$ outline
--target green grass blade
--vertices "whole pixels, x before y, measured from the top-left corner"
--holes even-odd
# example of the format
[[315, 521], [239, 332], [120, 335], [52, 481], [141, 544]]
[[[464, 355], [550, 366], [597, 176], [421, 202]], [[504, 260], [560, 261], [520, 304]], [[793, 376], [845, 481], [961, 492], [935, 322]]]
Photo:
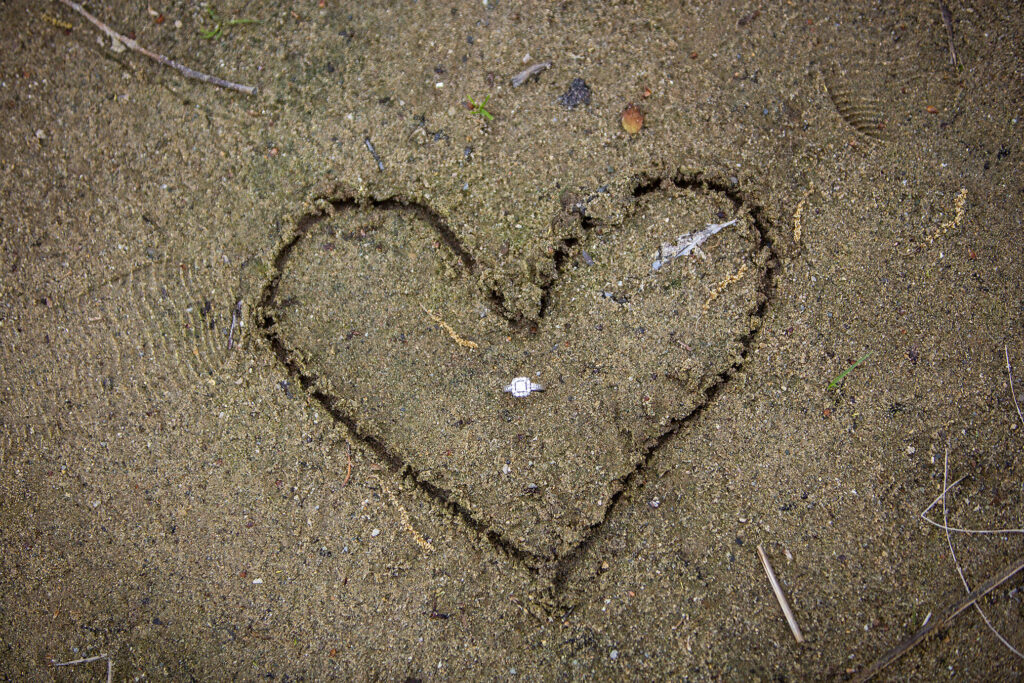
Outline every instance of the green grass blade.
[[860, 358], [829, 383], [826, 390], [830, 390], [837, 386], [846, 376], [873, 354], [873, 351], [869, 351]]

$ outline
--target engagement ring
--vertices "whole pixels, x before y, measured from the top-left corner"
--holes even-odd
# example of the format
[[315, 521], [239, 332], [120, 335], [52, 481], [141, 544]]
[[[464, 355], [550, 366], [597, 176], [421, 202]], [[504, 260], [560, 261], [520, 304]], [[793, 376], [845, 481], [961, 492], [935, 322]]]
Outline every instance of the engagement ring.
[[544, 391], [544, 386], [540, 384], [533, 382], [527, 377], [516, 377], [509, 385], [504, 388], [504, 392], [510, 393], [515, 397], [520, 398], [525, 397], [536, 391]]

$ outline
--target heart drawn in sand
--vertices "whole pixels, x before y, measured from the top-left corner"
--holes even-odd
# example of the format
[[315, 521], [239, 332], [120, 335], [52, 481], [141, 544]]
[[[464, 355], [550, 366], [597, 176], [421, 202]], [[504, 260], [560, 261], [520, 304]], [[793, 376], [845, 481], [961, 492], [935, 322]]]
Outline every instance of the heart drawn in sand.
[[[276, 256], [277, 274], [264, 296], [264, 329], [282, 359], [319, 401], [385, 458], [506, 547], [544, 562], [563, 556], [600, 523], [627, 480], [640, 469], [652, 450], [707, 400], [708, 393], [738, 366], [759, 323], [769, 279], [771, 254], [759, 222], [760, 209], [727, 184], [694, 175], [640, 185], [628, 199], [626, 218], [614, 226], [588, 217], [584, 202], [569, 206], [560, 221], [578, 220], [578, 237], [565, 240], [550, 261], [536, 320], [507, 320], [500, 293], [485, 290], [475, 261], [431, 208], [398, 199], [372, 200], [349, 196], [327, 197], [329, 210], [300, 219]], [[679, 236], [733, 220], [691, 253], [671, 258]], [[545, 385], [546, 390], [520, 399], [502, 390], [519, 375]]]

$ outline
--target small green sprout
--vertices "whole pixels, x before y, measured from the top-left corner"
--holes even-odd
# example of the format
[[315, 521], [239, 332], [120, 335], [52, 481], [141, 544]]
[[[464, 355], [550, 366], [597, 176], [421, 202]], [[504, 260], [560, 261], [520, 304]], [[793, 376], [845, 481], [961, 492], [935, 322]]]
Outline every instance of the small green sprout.
[[243, 18], [233, 18], [223, 22], [212, 8], [206, 8], [207, 14], [214, 23], [212, 28], [200, 30], [201, 37], [208, 40], [221, 38], [224, 34], [224, 28], [239, 25], [258, 23], [259, 20]]
[[869, 351], [860, 358], [829, 383], [826, 390], [830, 390], [838, 386], [845, 378], [849, 373], [865, 361], [869, 357], [873, 354], [873, 351]]
[[470, 105], [472, 106], [471, 113], [479, 115], [483, 117], [488, 121], [492, 121], [494, 117], [491, 113], [487, 111], [485, 107], [490, 97], [488, 93], [480, 103], [475, 102], [472, 98], [467, 98]]

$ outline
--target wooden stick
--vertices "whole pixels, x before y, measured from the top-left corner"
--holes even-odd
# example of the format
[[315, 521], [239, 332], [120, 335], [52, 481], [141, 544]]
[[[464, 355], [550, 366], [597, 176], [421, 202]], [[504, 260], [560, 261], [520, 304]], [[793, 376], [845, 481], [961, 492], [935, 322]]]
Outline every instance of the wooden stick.
[[342, 487], [346, 487], [349, 482], [351, 474], [352, 468], [352, 449], [350, 444], [347, 444], [348, 449], [347, 454], [347, 469], [345, 478], [343, 482]]
[[973, 605], [983, 597], [1009, 579], [1024, 568], [1024, 556], [1009, 565], [984, 584], [973, 591], [949, 610], [945, 616], [922, 627], [917, 632], [897, 646], [887, 652], [854, 679], [858, 683], [869, 680], [885, 667], [895, 661], [938, 629], [946, 625], [962, 612]]
[[1022, 412], [1016, 397], [1013, 382], [1014, 380], [1008, 354], [1008, 346], [1004, 344], [1004, 351], [1008, 373], [1011, 393], [1016, 410], [1023, 426], [1024, 424], [1024, 415]]
[[551, 67], [553, 63], [549, 61], [531, 65], [515, 76], [511, 80], [512, 87], [518, 87], [524, 84], [530, 78]]
[[[943, 492], [942, 496], [943, 526], [950, 554], [956, 569], [966, 591], [970, 593], [971, 589], [956, 555], [951, 540], [950, 528], [948, 524], [948, 507], [946, 503], [946, 496]], [[973, 606], [988, 628], [1001, 643], [1019, 657], [1024, 658], [1024, 654], [1017, 650], [991, 623], [981, 607], [976, 602]], [[948, 479], [948, 463], [949, 449], [947, 445], [944, 460], [944, 472], [943, 483], [944, 493], [949, 488], [945, 485]]]
[[60, 662], [52, 661], [53, 665], [57, 667], [64, 666], [68, 666], [89, 663], [104, 659], [107, 661], [107, 683], [112, 683], [112, 661], [109, 656], [105, 654], [100, 655], [66, 662]]
[[[993, 535], [997, 534], [1001, 535], [1006, 534], [1024, 534], [1024, 528], [973, 529], [954, 527], [934, 521], [927, 517], [928, 512], [936, 505], [941, 502], [946, 494], [964, 480], [971, 475], [963, 475], [955, 481], [944, 488], [942, 492], [938, 495], [920, 515], [923, 520], [935, 527], [953, 532], [969, 534], [976, 534], [980, 535], [985, 534]], [[948, 448], [946, 455], [948, 464]], [[946, 476], [944, 473], [944, 481]]]
[[956, 66], [959, 60], [954, 45], [954, 37], [952, 21], [952, 15], [950, 10], [946, 3], [940, 0], [938, 3], [943, 22], [946, 28], [950, 55], [950, 61], [951, 65]]
[[227, 349], [230, 351], [233, 347], [233, 335], [238, 323], [238, 319], [241, 313], [242, 307], [242, 300], [239, 300], [236, 305], [232, 310], [232, 318], [227, 345]]
[[257, 89], [251, 86], [242, 85], [197, 71], [164, 56], [146, 49], [133, 40], [115, 31], [87, 11], [79, 4], [70, 0], [58, 0], [63, 4], [78, 13], [92, 23], [109, 37], [123, 44], [127, 47], [161, 64], [174, 68], [187, 77], [250, 95], [255, 94]]
[[794, 637], [798, 643], [804, 642], [804, 638], [792, 612], [785, 596], [768, 559], [761, 545], [758, 545], [756, 549], [777, 600], [782, 610], [792, 632]]
[[379, 171], [384, 172], [385, 169], [382, 161], [375, 149], [370, 139], [367, 136], [364, 140], [364, 143], [368, 150], [371, 154], [375, 161], [378, 167]]

